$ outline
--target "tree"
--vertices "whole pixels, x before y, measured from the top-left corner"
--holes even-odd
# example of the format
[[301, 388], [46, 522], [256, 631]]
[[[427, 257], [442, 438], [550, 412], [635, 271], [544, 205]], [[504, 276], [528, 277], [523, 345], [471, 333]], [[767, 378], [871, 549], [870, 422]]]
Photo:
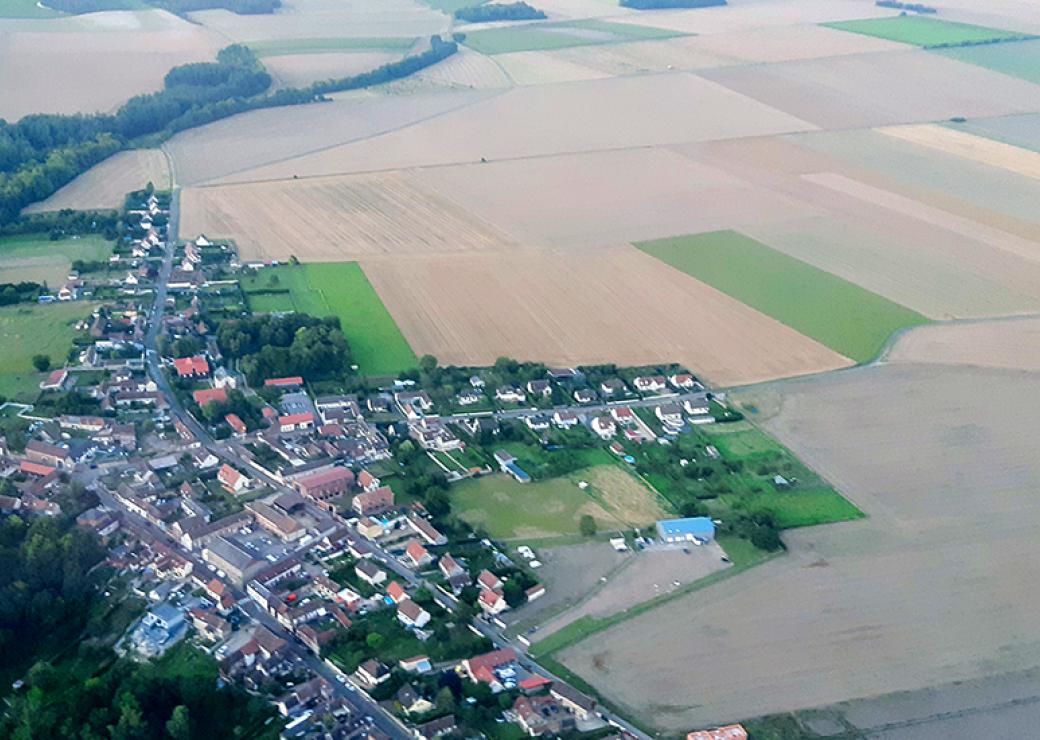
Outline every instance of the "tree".
[[695, 500], [693, 501], [685, 501], [680, 507], [680, 513], [682, 517], [697, 517], [706, 516], [708, 513], [708, 509], [706, 505], [699, 501]]
[[436, 357], [430, 354], [426, 354], [420, 358], [419, 363], [420, 370], [425, 374], [430, 374], [438, 367], [438, 361]]
[[595, 520], [591, 515], [586, 514], [581, 516], [579, 523], [579, 530], [582, 535], [588, 537], [594, 536], [597, 532], [597, 526]]
[[166, 723], [165, 727], [167, 732], [173, 740], [190, 740], [191, 734], [189, 711], [187, 707], [183, 705], [179, 705], [174, 708], [170, 718]]
[[374, 632], [367, 635], [366, 640], [366, 644], [371, 650], [376, 650], [383, 644], [384, 640], [383, 635]]
[[49, 356], [45, 354], [35, 354], [32, 358], [32, 365], [40, 372], [45, 372], [51, 368], [51, 360]]

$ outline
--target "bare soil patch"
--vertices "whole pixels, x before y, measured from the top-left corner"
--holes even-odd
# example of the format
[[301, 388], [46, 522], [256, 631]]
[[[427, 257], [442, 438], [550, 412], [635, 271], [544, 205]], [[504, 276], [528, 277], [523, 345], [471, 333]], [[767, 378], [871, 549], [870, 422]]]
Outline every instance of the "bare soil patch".
[[60, 210], [65, 208], [80, 209], [114, 209], [122, 207], [126, 193], [141, 188], [151, 182], [159, 189], [170, 188], [169, 166], [161, 151], [156, 149], [119, 152], [90, 169], [59, 190], [52, 196], [27, 208], [26, 213]]
[[636, 365], [669, 360], [685, 363], [709, 381], [725, 385], [820, 371], [850, 365], [851, 361], [700, 282], [629, 246], [593, 250], [572, 250], [565, 253], [531, 250], [462, 255], [417, 256], [409, 260], [371, 259], [362, 261], [366, 274], [417, 354], [431, 353], [447, 364], [486, 364], [503, 355], [520, 356], [563, 365], [602, 362]]
[[919, 328], [902, 336], [884, 359], [889, 363], [939, 364], [1040, 371], [1040, 318], [1031, 317], [957, 324], [939, 324]]

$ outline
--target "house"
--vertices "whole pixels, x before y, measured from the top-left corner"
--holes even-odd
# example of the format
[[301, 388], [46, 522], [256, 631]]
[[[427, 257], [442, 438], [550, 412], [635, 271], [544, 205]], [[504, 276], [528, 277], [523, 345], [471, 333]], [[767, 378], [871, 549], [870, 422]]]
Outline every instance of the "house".
[[678, 374], [673, 374], [668, 376], [668, 382], [677, 389], [684, 390], [688, 390], [696, 387], [696, 380], [693, 375], [686, 373], [680, 373]]
[[692, 517], [687, 518], [668, 520], [659, 520], [656, 524], [659, 537], [666, 543], [684, 543], [693, 541], [703, 544], [714, 539], [715, 535], [715, 525], [710, 517]]
[[686, 740], [746, 740], [749, 736], [745, 728], [739, 724], [733, 724], [710, 730], [695, 731], [687, 734]]
[[428, 544], [432, 546], [438, 546], [447, 544], [448, 539], [441, 533], [428, 521], [414, 514], [409, 514], [406, 520], [409, 527], [414, 531]]
[[478, 603], [484, 612], [491, 615], [497, 615], [509, 609], [509, 606], [504, 596], [501, 592], [484, 589], [479, 592]]
[[612, 397], [625, 394], [627, 391], [627, 387], [621, 379], [617, 378], [608, 378], [600, 382], [600, 390], [604, 395]]
[[433, 666], [430, 660], [427, 656], [413, 656], [415, 657], [400, 660], [398, 664], [401, 669], [410, 673], [426, 673], [433, 670]]
[[538, 599], [545, 595], [546, 589], [544, 585], [539, 583], [527, 589], [525, 592], [526, 601], [530, 602]]
[[597, 398], [596, 394], [591, 389], [583, 388], [575, 391], [573, 395], [575, 401], [580, 404], [589, 404], [595, 402]]
[[639, 376], [633, 379], [633, 384], [637, 391], [643, 393], [660, 392], [666, 390], [667, 386], [667, 381], [665, 377], [658, 375], [652, 376]]
[[548, 397], [552, 395], [552, 387], [548, 380], [538, 379], [529, 381], [526, 385], [527, 392], [534, 396]]
[[269, 378], [264, 381], [264, 387], [280, 388], [285, 389], [302, 387], [304, 383], [304, 379], [300, 376], [290, 376], [292, 377]]
[[355, 512], [361, 516], [369, 516], [373, 514], [380, 513], [394, 507], [394, 492], [387, 486], [382, 486], [373, 491], [367, 492], [356, 495], [352, 502], [352, 507]]
[[504, 585], [503, 581], [488, 570], [484, 569], [479, 575], [477, 579], [477, 586], [483, 590], [501, 591]]
[[483, 399], [483, 395], [472, 390], [466, 391], [464, 390], [457, 394], [455, 398], [456, 403], [460, 406], [471, 406], [478, 403]]
[[562, 705], [580, 719], [588, 719], [596, 709], [596, 701], [592, 698], [563, 682], [555, 681], [550, 688], [550, 695], [557, 699]]
[[410, 566], [417, 569], [421, 568], [433, 561], [433, 557], [418, 540], [413, 539], [408, 544], [405, 551], [405, 559]]
[[395, 604], [399, 604], [406, 599], [409, 598], [407, 593], [403, 586], [396, 581], [391, 581], [386, 588], [386, 596]]
[[465, 444], [437, 417], [423, 417], [409, 423], [409, 434], [424, 449], [444, 452], [465, 448]]
[[194, 450], [191, 454], [191, 460], [195, 467], [200, 470], [206, 470], [213, 467], [219, 463], [219, 459], [207, 449], [201, 447]]
[[531, 482], [531, 477], [518, 464], [515, 457], [506, 450], [499, 450], [494, 453], [494, 458], [502, 471], [511, 475], [517, 482], [524, 483]]
[[374, 659], [369, 659], [361, 664], [355, 673], [355, 676], [362, 684], [371, 688], [381, 684], [390, 678], [390, 670], [382, 663]]
[[440, 559], [438, 566], [444, 577], [449, 579], [455, 576], [465, 573], [465, 569], [454, 558], [450, 553], [445, 553]]
[[409, 684], [405, 684], [400, 688], [395, 696], [395, 700], [401, 707], [405, 714], [409, 715], [414, 714], [423, 714], [430, 711], [434, 708], [434, 704], [423, 697]]
[[591, 429], [596, 435], [605, 440], [613, 438], [617, 432], [617, 427], [613, 419], [608, 415], [595, 416], [590, 425]]
[[379, 488], [381, 484], [380, 479], [373, 475], [367, 470], [362, 470], [357, 477], [357, 484], [364, 492], [370, 492]]
[[426, 413], [433, 409], [433, 401], [425, 391], [408, 391], [406, 392], [399, 392], [394, 395], [395, 402], [400, 410], [409, 421], [414, 421], [420, 419]]
[[56, 468], [71, 468], [74, 464], [70, 451], [66, 448], [36, 440], [31, 440], [25, 444], [25, 457], [30, 461]]
[[553, 695], [528, 696], [520, 695], [513, 704], [513, 711], [521, 728], [529, 735], [533, 737], [545, 736], [556, 736], [575, 731], [575, 721], [573, 716]]
[[498, 684], [498, 679], [495, 673], [512, 665], [517, 662], [517, 654], [515, 650], [507, 647], [469, 658], [461, 661], [461, 667], [471, 681], [479, 683]]
[[214, 612], [193, 608], [189, 612], [193, 626], [203, 638], [212, 641], [217, 641], [227, 638], [231, 633], [231, 624], [226, 620]]
[[526, 400], [526, 396], [520, 389], [510, 386], [503, 386], [496, 389], [495, 397], [499, 402], [517, 404], [522, 403]]
[[413, 733], [417, 740], [433, 740], [447, 734], [452, 733], [457, 729], [457, 725], [454, 715], [451, 714], [417, 725], [413, 729]]
[[219, 367], [214, 371], [212, 380], [214, 387], [221, 388], [237, 388], [239, 381], [237, 375], [223, 367]]
[[658, 405], [655, 409], [655, 415], [665, 426], [681, 426], [683, 422], [682, 409], [678, 404], [672, 403]]
[[707, 394], [703, 394], [683, 399], [683, 407], [687, 414], [694, 416], [705, 415], [710, 412], [710, 403]]
[[550, 422], [549, 417], [540, 414], [525, 417], [524, 422], [527, 427], [532, 431], [538, 432], [547, 430], [550, 426]]
[[578, 425], [580, 421], [576, 413], [566, 409], [558, 410], [553, 413], [553, 423], [558, 427], [562, 429], [569, 429]]
[[388, 574], [369, 560], [360, 560], [355, 567], [355, 573], [360, 579], [373, 586], [377, 586], [386, 580]]
[[70, 383], [71, 377], [67, 369], [61, 369], [57, 369], [51, 372], [46, 379], [39, 384], [40, 390], [53, 390], [58, 391], [65, 390]]
[[384, 534], [384, 527], [381, 522], [366, 516], [359, 519], [356, 525], [356, 528], [359, 534], [369, 540], [376, 540]]
[[207, 389], [197, 390], [193, 392], [193, 399], [200, 407], [204, 407], [210, 403], [226, 403], [228, 399], [227, 392], [224, 388], [216, 388], [212, 389]]
[[223, 488], [230, 493], [235, 494], [239, 493], [248, 487], [251, 483], [250, 479], [226, 463], [221, 466], [217, 475], [217, 479]]
[[347, 493], [353, 485], [354, 473], [346, 467], [335, 466], [324, 470], [295, 479], [291, 485], [303, 496], [316, 502], [323, 507], [331, 510], [333, 506], [330, 501]]
[[210, 370], [208, 362], [205, 356], [198, 355], [191, 357], [175, 359], [173, 364], [178, 377], [181, 378], [199, 378], [208, 377]]
[[610, 414], [617, 424], [624, 426], [632, 425], [636, 424], [637, 420], [635, 413], [630, 407], [615, 407], [611, 409]]
[[313, 413], [309, 412], [299, 413], [279, 416], [278, 421], [279, 429], [282, 433], [286, 433], [311, 429], [315, 426], [315, 418]]
[[411, 599], [407, 598], [398, 604], [397, 617], [400, 622], [406, 627], [420, 629], [427, 625], [431, 619], [431, 615], [424, 609]]
[[240, 417], [234, 413], [230, 413], [225, 416], [225, 421], [235, 434], [245, 435], [248, 430], [246, 425]]

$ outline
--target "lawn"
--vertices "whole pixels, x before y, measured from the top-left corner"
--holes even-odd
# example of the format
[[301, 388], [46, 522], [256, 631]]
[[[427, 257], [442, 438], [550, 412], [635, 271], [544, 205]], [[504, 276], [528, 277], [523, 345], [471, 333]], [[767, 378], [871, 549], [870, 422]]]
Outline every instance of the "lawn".
[[1009, 44], [992, 44], [939, 49], [936, 53], [963, 62], [986, 68], [1035, 83], [1040, 83], [1040, 39]]
[[0, 344], [5, 350], [0, 358], [0, 394], [10, 399], [31, 401], [37, 394], [37, 386], [43, 376], [32, 367], [31, 359], [34, 354], [46, 354], [51, 357], [52, 365], [60, 367], [64, 364], [76, 333], [73, 327], [76, 322], [87, 317], [93, 309], [93, 304], [75, 302], [69, 303], [41, 305], [19, 305], [0, 308]]
[[909, 15], [901, 15], [892, 17], [845, 21], [822, 24], [831, 28], [919, 46], [927, 48], [976, 44], [1023, 39], [1032, 37], [1016, 32], [940, 20], [928, 17]]
[[[651, 522], [659, 510], [652, 491], [643, 487], [632, 477], [632, 485], [615, 485], [611, 478], [618, 473], [629, 475], [613, 465], [600, 466], [580, 470], [567, 476], [522, 484], [502, 474], [490, 475], [461, 482], [451, 488], [453, 508], [465, 522], [485, 528], [492, 537], [502, 539], [568, 537], [579, 533], [579, 520], [583, 514], [593, 515], [601, 529], [615, 529], [629, 524], [625, 519], [629, 519], [640, 503], [633, 501], [633, 491], [645, 497], [646, 517], [640, 517], [643, 524]], [[582, 480], [594, 481], [587, 490], [580, 489], [576, 483]], [[597, 482], [612, 486], [609, 490], [596, 490]]]
[[783, 529], [831, 523], [862, 518], [864, 514], [856, 507], [832, 488], [828, 486], [817, 486], [769, 493], [744, 502], [744, 507], [748, 512], [767, 511], [773, 514], [779, 527]]
[[834, 275], [778, 251], [734, 231], [721, 231], [688, 236], [674, 237], [636, 244], [645, 252], [770, 316], [857, 362], [867, 362], [875, 358], [891, 335], [899, 329], [929, 322], [924, 316]]
[[772, 453], [780, 453], [784, 450], [775, 440], [747, 422], [737, 422], [724, 425], [720, 424], [701, 427], [701, 431], [708, 437], [710, 442], [718, 449], [725, 459], [734, 460], [746, 460], [757, 455]]
[[241, 281], [251, 309], [256, 312], [293, 310], [317, 316], [338, 316], [350, 346], [353, 358], [363, 373], [371, 375], [394, 375], [417, 364], [416, 356], [357, 262], [340, 263], [316, 263], [263, 269]]
[[684, 34], [663, 29], [597, 20], [587, 20], [561, 23], [536, 23], [489, 29], [466, 33], [465, 44], [476, 51], [490, 55], [522, 51], [545, 51], [587, 45], [673, 38]]
[[407, 52], [415, 42], [415, 38], [403, 37], [350, 37], [348, 38], [315, 38], [275, 39], [252, 41], [247, 44], [260, 58], [264, 57], [334, 52], [368, 51]]
[[23, 281], [46, 282], [51, 289], [59, 288], [70, 271], [72, 260], [98, 261], [105, 260], [112, 254], [113, 244], [96, 235], [52, 241], [41, 234], [0, 238], [0, 283], [18, 282]]

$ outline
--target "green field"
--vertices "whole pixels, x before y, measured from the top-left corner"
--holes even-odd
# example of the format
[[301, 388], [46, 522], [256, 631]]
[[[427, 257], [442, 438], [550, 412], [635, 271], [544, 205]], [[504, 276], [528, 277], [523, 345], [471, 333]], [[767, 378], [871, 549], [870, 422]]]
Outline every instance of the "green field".
[[686, 35], [681, 33], [656, 28], [591, 19], [591, 20], [557, 23], [536, 23], [483, 30], [467, 33], [464, 43], [476, 51], [490, 55], [522, 51], [545, 51], [587, 45], [663, 39]]
[[60, 288], [71, 268], [71, 261], [78, 259], [91, 261], [106, 260], [111, 255], [113, 244], [96, 235], [52, 241], [45, 236], [29, 235], [0, 238], [0, 283], [24, 281], [46, 282], [51, 289]]
[[401, 37], [350, 37], [348, 38], [309, 38], [261, 40], [248, 42], [248, 46], [260, 57], [264, 57], [333, 52], [370, 51], [407, 52], [415, 42], [415, 38]]
[[864, 514], [856, 507], [828, 485], [787, 491], [775, 491], [755, 498], [745, 504], [744, 509], [750, 512], [768, 511], [774, 515], [778, 527], [784, 529], [817, 525], [862, 518]]
[[0, 361], [0, 393], [9, 399], [31, 401], [38, 393], [37, 386], [43, 376], [35, 371], [31, 363], [32, 356], [36, 354], [48, 354], [54, 366], [60, 366], [64, 364], [76, 333], [72, 325], [88, 316], [95, 305], [81, 302], [66, 303], [42, 305], [28, 304], [0, 308], [0, 344], [4, 349]]
[[722, 231], [689, 236], [675, 237], [636, 244], [645, 252], [733, 297], [858, 362], [867, 362], [876, 357], [891, 334], [900, 328], [928, 323], [924, 316], [840, 278], [733, 231]]
[[935, 53], [963, 62], [986, 68], [1035, 83], [1040, 83], [1040, 39], [1009, 44], [994, 44], [938, 49]]
[[293, 310], [320, 317], [339, 316], [355, 362], [363, 373], [373, 375], [395, 374], [417, 365], [417, 358], [357, 262], [341, 263], [316, 263], [263, 269], [241, 281], [252, 311], [260, 312]]
[[940, 20], [923, 16], [902, 15], [891, 17], [836, 22], [823, 24], [827, 27], [928, 48], [935, 47], [975, 44], [1030, 38], [1030, 36], [1016, 32]]

